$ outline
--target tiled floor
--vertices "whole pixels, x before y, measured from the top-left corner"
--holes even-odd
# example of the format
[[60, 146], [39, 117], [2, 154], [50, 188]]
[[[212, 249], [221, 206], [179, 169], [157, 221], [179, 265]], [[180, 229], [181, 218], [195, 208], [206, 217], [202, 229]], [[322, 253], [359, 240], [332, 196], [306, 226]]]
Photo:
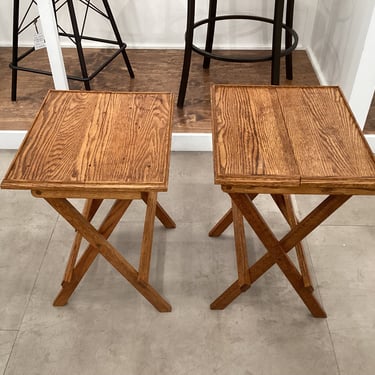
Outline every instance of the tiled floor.
[[[211, 153], [173, 153], [172, 158], [169, 193], [161, 194], [160, 200], [178, 224], [176, 229], [168, 230], [156, 224], [150, 283], [172, 303], [172, 313], [159, 313], [101, 258], [96, 262], [66, 306], [58, 309], [51, 304], [59, 286], [73, 234], [72, 230], [44, 201], [32, 198], [29, 192], [0, 191], [0, 372], [9, 375], [107, 374], [136, 375], [162, 374], [311, 375], [373, 375], [375, 366], [375, 248], [375, 197], [355, 197], [311, 235], [307, 242], [313, 264], [317, 290], [328, 313], [328, 319], [313, 319], [278, 269], [274, 267], [224, 311], [211, 311], [208, 304], [236, 278], [232, 228], [216, 239], [207, 237], [208, 230], [229, 206], [229, 201], [213, 182]], [[135, 204], [110, 239], [115, 246], [121, 248], [128, 259], [137, 267], [144, 206]], [[267, 196], [257, 200], [270, 223], [280, 234], [287, 228]], [[15, 152], [0, 150], [0, 174], [2, 177]], [[316, 201], [317, 197], [297, 197], [299, 211], [305, 211]], [[252, 238], [249, 242], [250, 258], [258, 257], [263, 252], [258, 242]]]

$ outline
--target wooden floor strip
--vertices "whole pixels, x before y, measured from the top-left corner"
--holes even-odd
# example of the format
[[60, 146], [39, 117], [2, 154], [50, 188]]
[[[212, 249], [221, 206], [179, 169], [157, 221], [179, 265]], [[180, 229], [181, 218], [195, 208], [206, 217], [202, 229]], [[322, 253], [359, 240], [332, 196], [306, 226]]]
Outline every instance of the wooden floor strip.
[[[202, 59], [198, 54], [193, 54], [189, 84], [187, 90], [185, 105], [182, 110], [175, 107], [173, 127], [174, 132], [194, 133], [211, 132], [209, 89], [211, 83], [258, 84], [270, 84], [270, 62], [243, 64], [237, 64], [218, 61], [212, 61], [209, 71], [202, 69]], [[92, 90], [129, 91], [164, 91], [173, 92], [177, 96], [181, 74], [183, 54], [183, 50], [150, 50], [139, 49], [127, 51], [135, 73], [135, 79], [130, 79], [121, 56], [117, 57], [110, 65], [91, 81]], [[2, 84], [0, 88], [0, 130], [27, 130], [30, 126], [35, 115], [42, 101], [48, 90], [53, 88], [52, 77], [18, 71], [18, 101], [13, 103], [10, 99], [11, 79], [11, 71], [8, 65], [11, 60], [11, 48], [3, 47], [0, 50], [0, 75], [2, 79]], [[318, 80], [305, 51], [294, 51], [294, 81], [286, 81], [284, 73], [284, 61], [281, 68], [282, 74], [281, 85], [319, 85]], [[86, 49], [85, 54], [89, 73], [93, 71], [112, 51], [107, 49]], [[38, 50], [21, 62], [24, 66], [43, 69], [48, 69], [48, 60], [46, 50]], [[63, 52], [66, 68], [68, 74], [79, 75], [79, 66], [75, 48], [64, 48]], [[70, 89], [83, 89], [83, 84], [76, 81], [69, 81]], [[365, 128], [369, 131], [375, 131], [375, 116], [369, 116], [373, 121]], [[245, 54], [253, 54], [258, 52], [248, 50]], [[375, 113], [375, 102], [372, 109]]]

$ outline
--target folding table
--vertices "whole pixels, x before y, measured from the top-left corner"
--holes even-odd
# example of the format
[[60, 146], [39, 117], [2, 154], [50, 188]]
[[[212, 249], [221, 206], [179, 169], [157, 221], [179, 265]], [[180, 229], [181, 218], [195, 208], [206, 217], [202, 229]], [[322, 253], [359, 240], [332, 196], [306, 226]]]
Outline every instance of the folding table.
[[[223, 191], [231, 195], [232, 207], [210, 231], [210, 236], [219, 236], [233, 221], [237, 263], [238, 279], [211, 304], [211, 309], [223, 309], [250, 286], [272, 266], [277, 264], [311, 312], [314, 317], [326, 317], [325, 311], [314, 295], [303, 247], [301, 241], [352, 196], [375, 194], [375, 166], [374, 157], [341, 92], [338, 87], [295, 87], [218, 85], [211, 87], [215, 184], [221, 185]], [[270, 194], [289, 225], [291, 230], [281, 238], [277, 238], [253, 201], [258, 194]], [[325, 199], [300, 222], [294, 212], [290, 194], [307, 194], [328, 195]], [[249, 267], [243, 217], [248, 222], [267, 250], [266, 254]], [[299, 270], [287, 254], [294, 247], [297, 251]]]
[[[54, 302], [57, 307], [65, 304], [99, 253], [109, 262], [160, 312], [171, 311], [171, 306], [149, 283], [149, 275], [155, 215], [166, 228], [175, 228], [175, 223], [157, 201], [157, 193], [168, 189], [168, 180], [172, 123], [173, 95], [168, 93], [132, 93], [65, 91], [49, 91], [32, 126], [2, 182], [1, 188], [31, 190], [33, 196], [44, 199], [74, 227], [77, 231], [67, 264], [61, 290]], [[134, 198], [142, 200], [147, 204], [138, 272], [107, 239], [111, 234]], [[114, 203], [99, 228], [95, 228], [91, 221], [104, 199], [113, 199]], [[82, 214], [74, 207], [68, 198], [85, 198], [86, 202]], [[88, 241], [89, 245], [78, 260], [82, 236]]]

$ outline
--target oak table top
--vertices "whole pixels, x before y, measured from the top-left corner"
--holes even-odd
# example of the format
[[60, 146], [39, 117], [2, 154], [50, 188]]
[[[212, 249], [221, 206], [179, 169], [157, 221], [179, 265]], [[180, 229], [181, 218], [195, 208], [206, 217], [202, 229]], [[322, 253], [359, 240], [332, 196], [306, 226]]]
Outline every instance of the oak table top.
[[375, 194], [375, 168], [374, 157], [344, 98], [342, 93], [338, 87], [300, 87], [216, 85], [212, 89], [212, 110], [215, 183], [222, 185], [224, 191], [241, 191], [261, 193], [348, 194]]
[[56, 91], [52, 90], [47, 95], [35, 119], [33, 124], [8, 171], [0, 187], [10, 189], [32, 189], [36, 195], [42, 191], [68, 197], [82, 197], [82, 191], [87, 198], [92, 194], [96, 197], [101, 194], [106, 198], [122, 198], [121, 194], [136, 191], [167, 191], [170, 154], [171, 132], [171, 120], [173, 105], [173, 95], [169, 93], [130, 93], [110, 92]]

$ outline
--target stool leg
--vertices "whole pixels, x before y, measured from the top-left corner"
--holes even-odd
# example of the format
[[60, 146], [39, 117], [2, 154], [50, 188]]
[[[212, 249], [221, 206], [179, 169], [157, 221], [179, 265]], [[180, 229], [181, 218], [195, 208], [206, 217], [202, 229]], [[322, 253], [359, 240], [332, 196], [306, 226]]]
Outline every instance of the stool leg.
[[272, 52], [272, 59], [271, 82], [272, 85], [279, 85], [280, 77], [280, 63], [281, 47], [282, 25], [284, 5], [284, 0], [275, 0], [274, 19], [273, 31]]
[[187, 24], [185, 36], [185, 47], [183, 67], [180, 85], [177, 105], [180, 109], [183, 107], [186, 94], [187, 85], [188, 81], [191, 62], [192, 49], [194, 29], [195, 7], [195, 0], [188, 0], [187, 15]]
[[[107, 0], [102, 0], [108, 16], [110, 22], [118, 43], [118, 44], [121, 49], [125, 44], [122, 40], [118, 29], [112, 12], [111, 9]], [[135, 78], [134, 74], [130, 61], [126, 52], [123, 48], [122, 53], [123, 57], [129, 73], [130, 78]]]
[[17, 71], [16, 67], [18, 63], [18, 33], [19, 11], [19, 0], [14, 0], [13, 13], [13, 32], [12, 55], [12, 74], [11, 95], [11, 99], [12, 101], [16, 101], [17, 91]]
[[[286, 19], [286, 25], [292, 29], [293, 28], [294, 8], [294, 0], [287, 0]], [[293, 77], [292, 52], [286, 56], [286, 77], [289, 81], [293, 79]], [[286, 31], [285, 42], [285, 48], [286, 50], [292, 46], [292, 34], [287, 32]]]
[[68, 7], [72, 25], [75, 42], [81, 69], [82, 77], [84, 80], [85, 89], [90, 91], [90, 82], [89, 84], [87, 69], [83, 52], [80, 33], [78, 27], [76, 16], [73, 3], [73, 0], [67, 0]]
[[[205, 47], [205, 51], [211, 53], [213, 44], [215, 27], [215, 20], [217, 8], [217, 0], [210, 0], [209, 5], [209, 21], [207, 27], [206, 43]], [[210, 65], [210, 57], [206, 56], [204, 58], [203, 67], [204, 69], [208, 69]]]

